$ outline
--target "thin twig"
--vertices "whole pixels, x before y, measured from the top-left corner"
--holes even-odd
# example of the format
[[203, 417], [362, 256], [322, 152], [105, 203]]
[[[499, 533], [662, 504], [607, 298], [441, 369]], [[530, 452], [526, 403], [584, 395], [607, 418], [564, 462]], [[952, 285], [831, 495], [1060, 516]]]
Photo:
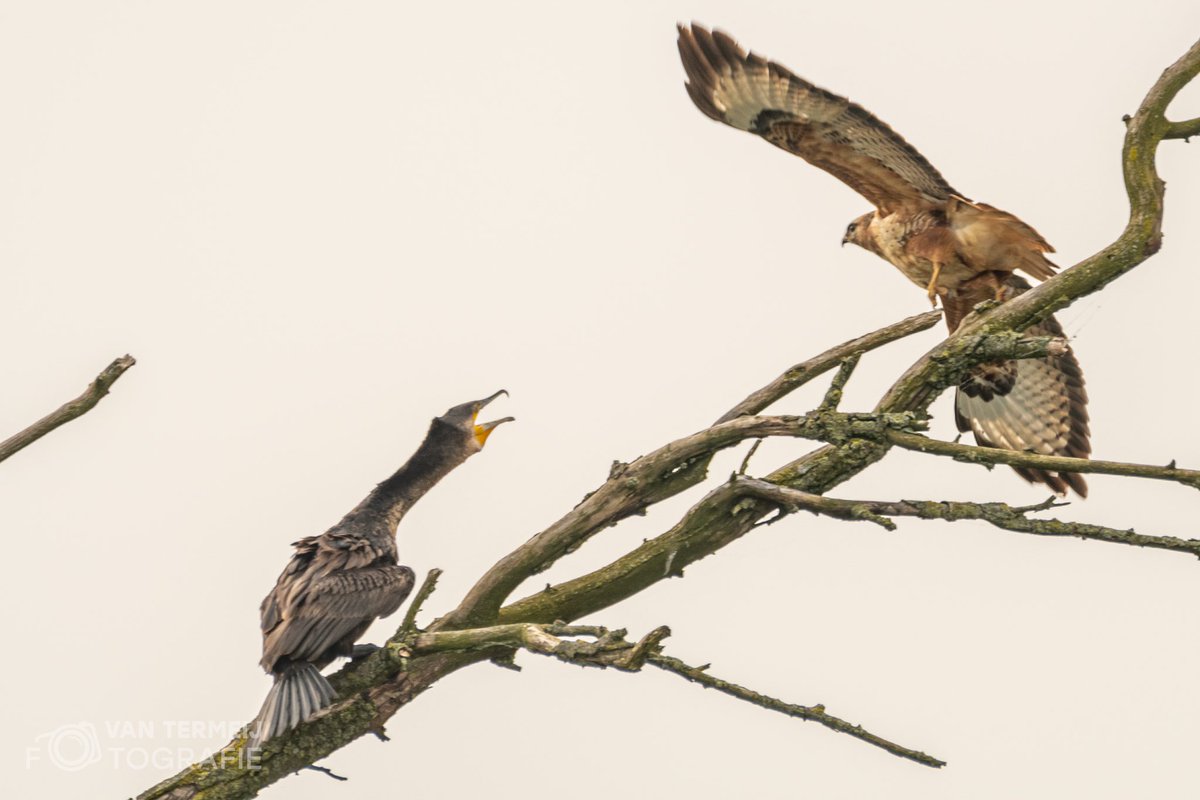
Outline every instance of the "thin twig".
[[428, 572], [426, 577], [410, 604], [401, 625], [394, 638], [404, 638], [416, 630], [416, 617], [424, 603], [433, 592], [442, 573], [442, 569], [434, 568]]
[[859, 726], [827, 713], [823, 705], [805, 706], [789, 703], [723, 680], [706, 673], [704, 667], [692, 667], [678, 659], [660, 654], [647, 657], [648, 663], [705, 687], [711, 688], [746, 702], [793, 717], [816, 722], [832, 730], [846, 734], [898, 756], [926, 766], [937, 768], [945, 766], [946, 762], [922, 752], [897, 744], [870, 732]]
[[741, 462], [738, 472], [739, 475], [744, 475], [747, 471], [752, 458], [764, 440], [763, 438], [759, 438], [754, 441]]
[[3, 461], [62, 425], [82, 415], [90, 410], [108, 393], [111, 386], [126, 371], [137, 362], [129, 354], [116, 359], [95, 378], [80, 396], [66, 403], [51, 413], [4, 441], [0, 443], [0, 461]]
[[304, 765], [303, 769], [312, 770], [324, 774], [333, 779], [340, 782], [344, 782], [350, 780], [346, 777], [335, 773], [330, 769], [326, 767], [313, 764]]

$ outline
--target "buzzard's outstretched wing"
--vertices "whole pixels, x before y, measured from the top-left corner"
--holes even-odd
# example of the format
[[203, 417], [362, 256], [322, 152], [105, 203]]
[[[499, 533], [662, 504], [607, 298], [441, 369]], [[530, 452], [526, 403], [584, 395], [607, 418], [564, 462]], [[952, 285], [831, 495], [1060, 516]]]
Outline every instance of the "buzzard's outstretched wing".
[[679, 26], [679, 49], [688, 80], [685, 88], [699, 109], [713, 119], [756, 134], [837, 177], [875, 205], [884, 214], [903, 208], [911, 210], [944, 203], [957, 193], [917, 150], [887, 125], [859, 105], [806, 82], [778, 64], [742, 50], [730, 36], [694, 24], [690, 27]]
[[[1086, 393], [1082, 372], [1073, 352], [1059, 356], [981, 365], [963, 380], [956, 392], [955, 413], [958, 429], [963, 432], [972, 431], [978, 445], [1051, 455], [1087, 458], [1091, 452]], [[1082, 497], [1087, 497], [1087, 484], [1079, 473], [1054, 473], [1014, 466], [1015, 471], [1029, 482], [1046, 484], [1056, 493], [1064, 495], [1069, 487]], [[1025, 331], [1028, 336], [1064, 336], [1058, 321], [1051, 317]], [[1029, 283], [1011, 274], [1005, 278], [1005, 300], [1029, 289]], [[948, 305], [947, 317], [957, 326], [954, 310]], [[976, 303], [964, 299], [966, 311]]]

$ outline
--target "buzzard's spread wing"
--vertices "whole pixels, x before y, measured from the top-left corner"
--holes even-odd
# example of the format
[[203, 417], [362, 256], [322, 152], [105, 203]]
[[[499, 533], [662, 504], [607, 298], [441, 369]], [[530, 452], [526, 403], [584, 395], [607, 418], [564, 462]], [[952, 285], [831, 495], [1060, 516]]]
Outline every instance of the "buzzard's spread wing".
[[[955, 394], [955, 417], [960, 432], [972, 431], [979, 445], [1052, 455], [1087, 458], [1091, 452], [1086, 393], [1082, 372], [1073, 352], [1059, 356], [981, 365], [963, 380]], [[1078, 473], [1054, 473], [1014, 466], [1017, 473], [1030, 482], [1045, 484], [1058, 494], [1065, 494], [1069, 487], [1082, 497], [1087, 496], [1087, 484]], [[1029, 336], [1063, 336], [1063, 330], [1054, 317], [1026, 330]], [[1005, 299], [1029, 290], [1029, 283], [1011, 274], [1005, 277]], [[965, 310], [956, 315], [948, 305], [948, 318], [956, 328]], [[966, 310], [985, 297], [964, 299]]]
[[882, 213], [946, 203], [955, 192], [938, 171], [914, 148], [887, 125], [855, 103], [806, 82], [782, 66], [741, 49], [730, 36], [694, 24], [689, 28], [680, 26], [678, 45], [687, 77], [686, 89], [699, 109], [713, 119], [756, 134], [835, 176], [873, 203]]

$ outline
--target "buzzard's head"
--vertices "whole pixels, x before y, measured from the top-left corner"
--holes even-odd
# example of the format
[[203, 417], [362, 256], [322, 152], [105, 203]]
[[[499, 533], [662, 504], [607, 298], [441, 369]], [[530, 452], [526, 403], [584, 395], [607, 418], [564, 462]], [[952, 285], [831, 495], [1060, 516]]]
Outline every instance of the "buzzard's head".
[[873, 250], [873, 240], [869, 233], [869, 226], [875, 212], [871, 212], [860, 217], [851, 222], [848, 226], [842, 240], [843, 247], [846, 243], [852, 243], [869, 250]]

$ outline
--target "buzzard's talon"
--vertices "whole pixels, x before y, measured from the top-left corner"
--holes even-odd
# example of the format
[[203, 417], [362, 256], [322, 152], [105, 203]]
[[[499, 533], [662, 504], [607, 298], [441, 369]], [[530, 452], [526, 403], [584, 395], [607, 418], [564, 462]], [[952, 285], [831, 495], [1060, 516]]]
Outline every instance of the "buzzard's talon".
[[932, 306], [936, 306], [936, 299], [939, 293], [938, 281], [942, 266], [940, 261], [936, 260], [932, 261], [933, 267], [932, 275], [927, 288], [927, 294]]

